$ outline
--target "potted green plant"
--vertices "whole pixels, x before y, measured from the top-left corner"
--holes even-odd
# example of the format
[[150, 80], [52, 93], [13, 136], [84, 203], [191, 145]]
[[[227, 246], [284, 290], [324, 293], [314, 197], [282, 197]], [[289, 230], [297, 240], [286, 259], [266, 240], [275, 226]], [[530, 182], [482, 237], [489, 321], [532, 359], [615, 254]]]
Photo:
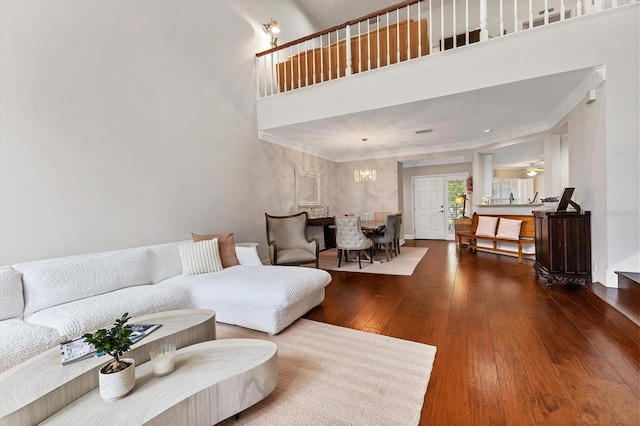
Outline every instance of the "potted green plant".
[[124, 396], [132, 390], [135, 384], [135, 361], [131, 358], [122, 358], [123, 354], [128, 351], [131, 345], [130, 337], [132, 330], [124, 325], [130, 318], [128, 313], [124, 313], [121, 318], [117, 319], [112, 327], [105, 329], [100, 329], [93, 333], [88, 333], [83, 336], [85, 341], [93, 346], [98, 353], [106, 353], [114, 358], [99, 370], [99, 376], [100, 396], [105, 399], [111, 400], [120, 398]]
[[559, 201], [559, 197], [557, 196], [550, 196], [552, 197], [547, 197], [543, 198], [540, 200], [544, 205], [546, 209], [554, 209], [557, 205]]

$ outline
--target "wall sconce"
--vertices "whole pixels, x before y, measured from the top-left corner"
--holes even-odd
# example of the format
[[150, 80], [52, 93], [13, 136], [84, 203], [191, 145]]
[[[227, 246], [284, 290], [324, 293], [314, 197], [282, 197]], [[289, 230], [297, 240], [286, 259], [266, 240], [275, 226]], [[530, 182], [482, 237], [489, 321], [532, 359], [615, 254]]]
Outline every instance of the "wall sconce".
[[265, 24], [263, 24], [263, 29], [265, 33], [270, 34], [271, 38], [270, 44], [273, 48], [277, 47], [277, 37], [274, 35], [280, 32], [277, 21], [272, 18], [271, 18], [269, 23]]
[[460, 195], [454, 198], [454, 203], [457, 204], [461, 204], [463, 205], [462, 210], [462, 218], [465, 218], [466, 202], [467, 197], [466, 194], [462, 194], [464, 195]]

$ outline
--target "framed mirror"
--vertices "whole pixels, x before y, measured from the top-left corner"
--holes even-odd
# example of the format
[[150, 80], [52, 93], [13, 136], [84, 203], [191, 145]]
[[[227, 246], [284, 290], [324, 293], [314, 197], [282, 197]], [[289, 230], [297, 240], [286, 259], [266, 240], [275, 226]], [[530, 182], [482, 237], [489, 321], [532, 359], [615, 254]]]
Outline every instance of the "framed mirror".
[[321, 204], [320, 175], [304, 172], [305, 171], [296, 170], [295, 180], [296, 194], [296, 202], [298, 206], [305, 207], [320, 206]]

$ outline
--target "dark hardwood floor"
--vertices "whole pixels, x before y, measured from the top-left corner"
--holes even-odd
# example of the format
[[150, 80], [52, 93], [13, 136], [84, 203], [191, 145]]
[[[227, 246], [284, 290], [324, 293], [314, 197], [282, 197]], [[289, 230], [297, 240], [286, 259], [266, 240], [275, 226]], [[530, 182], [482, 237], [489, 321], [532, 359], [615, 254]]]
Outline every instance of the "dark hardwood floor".
[[584, 288], [559, 284], [547, 289], [544, 279], [536, 279], [530, 259], [519, 265], [516, 258], [487, 253], [456, 252], [455, 244], [443, 241], [409, 241], [406, 246], [430, 247], [411, 277], [332, 272], [333, 281], [327, 288], [325, 301], [305, 316], [310, 319], [369, 332], [391, 336], [437, 346], [437, 352], [421, 416], [421, 425], [507, 424], [511, 425], [576, 424], [640, 424], [640, 362], [638, 336], [630, 336], [611, 327], [602, 314], [587, 302]]

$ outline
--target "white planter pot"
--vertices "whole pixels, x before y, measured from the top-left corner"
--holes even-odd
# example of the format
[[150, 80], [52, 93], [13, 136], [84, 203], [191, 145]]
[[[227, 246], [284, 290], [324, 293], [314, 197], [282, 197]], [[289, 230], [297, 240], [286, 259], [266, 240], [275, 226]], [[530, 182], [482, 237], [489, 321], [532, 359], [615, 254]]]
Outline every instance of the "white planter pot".
[[121, 398], [130, 392], [135, 387], [135, 363], [134, 359], [128, 358], [121, 358], [121, 361], [131, 364], [125, 369], [114, 373], [106, 374], [102, 373], [102, 367], [99, 372], [99, 383], [100, 395], [103, 399], [112, 400]]
[[545, 209], [543, 210], [551, 211], [555, 211], [557, 207], [558, 203], [557, 201], [553, 202], [543, 202]]

